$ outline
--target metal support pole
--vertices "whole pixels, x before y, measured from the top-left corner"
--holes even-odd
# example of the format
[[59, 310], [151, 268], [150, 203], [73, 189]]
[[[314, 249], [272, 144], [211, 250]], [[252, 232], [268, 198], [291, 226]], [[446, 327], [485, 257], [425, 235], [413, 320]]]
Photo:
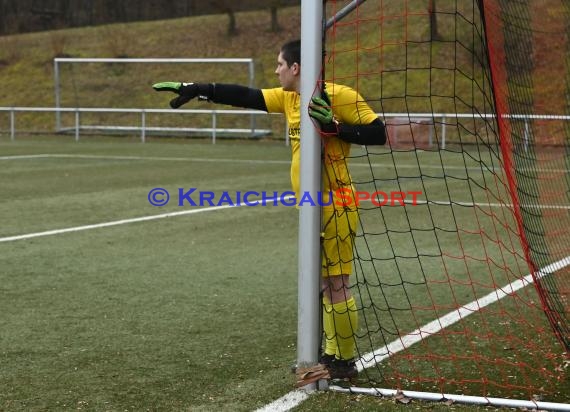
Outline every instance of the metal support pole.
[[446, 116], [442, 116], [442, 124], [441, 143], [441, 149], [444, 150], [445, 150], [446, 142]]
[[146, 114], [145, 110], [142, 110], [141, 113], [141, 142], [144, 143], [145, 143], [146, 137]]
[[14, 141], [15, 139], [15, 112], [13, 108], [12, 109], [10, 112], [10, 137], [11, 141]]
[[528, 120], [525, 120], [524, 124], [525, 124], [524, 138], [523, 139], [525, 152], [528, 152], [529, 140], [530, 131], [529, 128], [529, 124]]
[[[301, 57], [301, 106], [300, 174], [301, 194], [307, 193], [315, 200], [321, 185], [321, 152], [320, 137], [308, 114], [308, 106], [320, 76], [322, 52], [322, 27], [323, 9], [322, 2], [313, 0], [302, 0], [301, 8], [301, 36], [302, 40]], [[319, 315], [320, 267], [320, 208], [309, 204], [300, 205], [299, 232], [298, 313], [298, 326], [297, 363], [299, 367], [315, 365], [318, 361], [318, 355], [320, 322]], [[316, 389], [316, 383], [305, 387], [310, 390]]]
[[[59, 59], [55, 57], [54, 62], [54, 78], [55, 100], [55, 107], [58, 109], [60, 108], [60, 85], [59, 64]], [[56, 132], [59, 132], [61, 129], [61, 114], [59, 110], [56, 110]]]
[[80, 115], [80, 113], [78, 109], [76, 109], [75, 112], [75, 140], [76, 142], [79, 141]]
[[215, 144], [216, 142], [216, 132], [217, 122], [216, 113], [214, 110], [212, 113], [212, 144]]
[[345, 17], [366, 0], [353, 0], [352, 2], [348, 4], [340, 10], [332, 17], [327, 21], [325, 26], [327, 30], [331, 27], [332, 27], [334, 23], [340, 20]]
[[[254, 87], [254, 81], [255, 73], [254, 62], [252, 59], [249, 63], [249, 87], [252, 88]], [[256, 125], [256, 117], [253, 113], [250, 116], [250, 121], [251, 133], [250, 137], [254, 137], [255, 133]]]
[[399, 394], [411, 399], [416, 399], [425, 401], [440, 402], [452, 401], [461, 404], [498, 407], [517, 408], [525, 408], [525, 410], [570, 411], [570, 404], [548, 402], [511, 399], [476, 396], [471, 396], [456, 394], [446, 394], [425, 392], [378, 388], [363, 388], [357, 387], [345, 388], [338, 386], [330, 386], [329, 390], [335, 392], [355, 394], [365, 394], [374, 396], [389, 397], [395, 397]]

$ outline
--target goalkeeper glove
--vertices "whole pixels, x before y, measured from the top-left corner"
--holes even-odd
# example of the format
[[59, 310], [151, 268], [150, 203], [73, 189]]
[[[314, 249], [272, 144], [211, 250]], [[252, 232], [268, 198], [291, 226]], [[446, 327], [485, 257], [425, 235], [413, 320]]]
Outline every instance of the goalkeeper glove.
[[324, 90], [321, 97], [316, 96], [311, 99], [311, 103], [309, 105], [309, 116], [318, 121], [321, 126], [321, 130], [327, 133], [337, 133], [337, 128], [338, 122], [336, 119], [332, 110], [330, 99], [327, 92]]
[[172, 82], [161, 82], [155, 83], [152, 87], [157, 91], [167, 91], [176, 93], [178, 96], [170, 101], [170, 106], [173, 108], [178, 108], [191, 100], [196, 97], [200, 95], [200, 89], [198, 84], [194, 83]]

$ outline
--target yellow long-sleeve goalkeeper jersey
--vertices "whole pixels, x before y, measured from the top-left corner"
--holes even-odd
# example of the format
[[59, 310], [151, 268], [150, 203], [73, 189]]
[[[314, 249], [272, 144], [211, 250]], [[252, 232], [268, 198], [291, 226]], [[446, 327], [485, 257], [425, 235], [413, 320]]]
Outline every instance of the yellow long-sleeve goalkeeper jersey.
[[[263, 95], [268, 112], [279, 113], [284, 113], [289, 127], [289, 137], [291, 144], [292, 154], [291, 171], [290, 169], [292, 189], [300, 200], [300, 155], [300, 96], [297, 92], [285, 91], [281, 88], [262, 89]], [[323, 162], [322, 181], [323, 203], [329, 203], [328, 193], [333, 192], [334, 200], [337, 189], [346, 188], [352, 189], [352, 182], [345, 158], [350, 155], [350, 143], [345, 142], [335, 136], [325, 136], [323, 142]], [[355, 125], [372, 123], [378, 116], [354, 89], [346, 86], [332, 83], [326, 83], [326, 90], [330, 98], [335, 117], [341, 123]]]

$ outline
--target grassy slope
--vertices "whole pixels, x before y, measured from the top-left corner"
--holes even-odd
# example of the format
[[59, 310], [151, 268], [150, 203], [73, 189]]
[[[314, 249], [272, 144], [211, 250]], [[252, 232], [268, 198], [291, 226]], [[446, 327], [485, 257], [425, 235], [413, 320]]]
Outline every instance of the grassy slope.
[[[219, 15], [93, 27], [11, 36], [0, 38], [0, 106], [54, 106], [53, 73], [53, 58], [57, 56], [88, 57], [252, 57], [255, 62], [255, 82], [257, 87], [271, 87], [277, 85], [274, 71], [277, 51], [284, 42], [300, 36], [300, 7], [280, 9], [279, 18], [283, 30], [278, 33], [269, 33], [269, 13], [265, 11], [238, 13], [239, 35], [232, 37], [226, 36], [227, 16]], [[426, 14], [426, 2], [417, 0], [404, 8], [400, 2], [382, 2], [381, 10], [376, 2], [364, 3], [360, 16], [377, 16], [369, 21], [361, 21], [357, 29], [352, 15], [328, 35], [326, 68], [327, 78], [356, 87], [377, 112], [470, 112], [470, 105], [477, 105], [479, 111], [486, 111], [480, 96], [474, 94], [472, 78], [480, 80], [482, 73], [473, 64], [470, 52], [454, 40], [429, 44], [429, 20]], [[205, 67], [172, 65], [168, 68], [147, 66], [135, 68], [92, 67], [75, 65], [72, 70], [68, 64], [67, 72], [62, 72], [62, 107], [167, 108], [168, 96], [151, 91], [152, 82], [170, 80], [247, 83], [244, 67], [218, 65]], [[455, 29], [457, 22], [453, 14], [441, 14], [440, 19], [440, 33], [443, 39], [453, 39], [456, 35], [467, 48], [472, 40], [469, 27]], [[53, 123], [53, 114], [18, 114], [18, 126], [46, 133]], [[162, 116], [148, 119], [148, 126], [182, 126], [182, 118]], [[278, 115], [262, 121], [261, 128], [270, 127], [277, 138], [283, 137], [283, 121]], [[108, 115], [82, 115], [82, 124], [106, 124]], [[194, 102], [185, 108], [212, 108], [208, 103]], [[209, 126], [210, 119], [194, 117], [192, 121], [205, 126]], [[447, 130], [448, 141], [456, 138], [458, 133], [452, 127]], [[442, 10], [455, 4], [452, 0], [437, 3]], [[7, 116], [2, 116], [0, 129], [7, 129]], [[128, 126], [140, 121], [133, 115]], [[73, 125], [73, 116], [68, 116], [68, 126]], [[359, 77], [354, 76], [354, 67], [358, 67]], [[380, 16], [397, 16], [384, 19]]]
[[[269, 33], [269, 12], [250, 12], [238, 14], [239, 35], [232, 37], [225, 36], [227, 17], [223, 15], [204, 16], [170, 20], [91, 27], [0, 37], [0, 106], [53, 106], [53, 58], [63, 54], [72, 57], [115, 57], [119, 56], [142, 57], [253, 57], [262, 69], [257, 77], [262, 82], [273, 81], [272, 73], [278, 49], [283, 42], [300, 36], [300, 8], [294, 7], [280, 10], [279, 18], [284, 29], [278, 33]], [[140, 102], [131, 102], [134, 107], [140, 107]], [[123, 96], [126, 101], [128, 105], [129, 96]], [[219, 81], [224, 79], [211, 79]]]
[[[300, 7], [280, 9], [279, 19], [284, 29], [278, 33], [269, 33], [269, 13], [265, 11], [238, 13], [239, 35], [232, 37], [226, 36], [227, 16], [219, 15], [84, 28], [11, 36], [0, 38], [0, 106], [50, 106], [54, 104], [52, 59], [57, 56], [88, 57], [252, 57], [256, 64], [256, 84], [261, 87], [277, 85], [274, 72], [277, 51], [284, 42], [300, 36]], [[469, 53], [452, 41], [429, 45], [429, 23], [424, 2], [418, 1], [408, 11], [398, 2], [382, 2], [382, 9], [374, 2], [362, 5], [361, 16], [377, 16], [369, 21], [361, 21], [357, 30], [349, 17], [329, 35], [327, 69], [327, 78], [357, 87], [378, 111], [415, 111], [466, 110], [452, 98], [459, 95], [463, 101], [471, 101], [471, 76], [478, 77]], [[78, 97], [68, 105], [101, 106], [104, 102], [113, 107], [165, 107], [165, 98], [149, 92], [150, 82], [166, 79], [157, 71], [152, 71], [148, 77], [146, 66], [135, 75], [112, 78], [103, 74], [99, 80], [96, 73], [90, 75], [92, 83], [79, 83], [79, 73], [75, 73]], [[194, 71], [178, 66], [173, 73], [192, 72], [185, 80], [228, 82], [235, 81], [235, 68], [222, 68], [218, 71]], [[453, 16], [442, 14], [440, 18], [442, 38], [449, 40], [456, 36], [467, 48], [472, 41], [469, 26], [454, 28], [458, 23]], [[447, 96], [447, 99], [428, 99], [436, 95]], [[441, 9], [452, 0], [438, 3]], [[354, 67], [358, 67], [359, 77], [354, 76]], [[406, 95], [410, 97], [405, 101], [401, 98]], [[439, 67], [430, 72], [429, 67]]]

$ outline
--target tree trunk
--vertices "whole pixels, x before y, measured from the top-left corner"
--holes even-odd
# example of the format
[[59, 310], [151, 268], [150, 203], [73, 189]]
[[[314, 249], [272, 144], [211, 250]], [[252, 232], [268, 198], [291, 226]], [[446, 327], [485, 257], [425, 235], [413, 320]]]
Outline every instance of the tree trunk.
[[270, 8], [271, 20], [271, 24], [270, 31], [275, 33], [281, 31], [282, 29], [278, 21], [278, 7], [276, 6], [271, 6]]
[[5, 6], [5, 2], [4, 0], [0, 0], [0, 35], [4, 34], [6, 30], [6, 25], [5, 21], [7, 13], [7, 9]]
[[228, 7], [227, 11], [229, 18], [227, 35], [230, 36], [234, 36], [238, 33], [236, 19], [234, 10]]

